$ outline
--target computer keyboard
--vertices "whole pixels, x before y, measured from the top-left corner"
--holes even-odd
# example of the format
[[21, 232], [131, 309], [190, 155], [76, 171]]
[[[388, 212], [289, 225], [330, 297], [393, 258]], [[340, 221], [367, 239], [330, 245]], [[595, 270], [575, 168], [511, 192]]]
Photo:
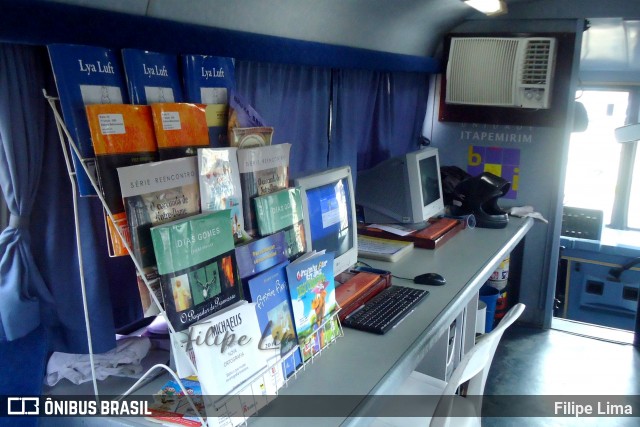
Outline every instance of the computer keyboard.
[[430, 293], [426, 290], [394, 285], [381, 292], [345, 318], [343, 325], [347, 327], [377, 334], [384, 334], [400, 322], [404, 317], [410, 313], [417, 304]]

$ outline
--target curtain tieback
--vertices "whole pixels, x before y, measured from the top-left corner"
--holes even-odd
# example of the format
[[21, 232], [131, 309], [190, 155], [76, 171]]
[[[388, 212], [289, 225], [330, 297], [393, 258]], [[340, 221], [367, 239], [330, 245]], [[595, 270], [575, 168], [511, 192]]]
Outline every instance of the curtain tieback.
[[8, 226], [14, 228], [26, 228], [29, 224], [29, 217], [22, 216], [18, 216], [13, 214], [10, 214]]

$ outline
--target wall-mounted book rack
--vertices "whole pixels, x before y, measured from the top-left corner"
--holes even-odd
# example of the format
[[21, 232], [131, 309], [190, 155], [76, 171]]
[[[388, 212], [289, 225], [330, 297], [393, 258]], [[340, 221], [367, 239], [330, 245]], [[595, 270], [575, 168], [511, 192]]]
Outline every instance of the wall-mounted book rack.
[[[151, 367], [127, 390], [120, 395], [119, 400], [131, 395], [155, 376], [159, 370], [164, 370], [179, 384], [191, 409], [196, 416], [191, 419], [203, 426], [207, 425], [206, 417], [214, 417], [220, 420], [221, 425], [234, 425], [246, 424], [248, 419], [277, 396], [277, 391], [283, 387], [287, 387], [299, 374], [310, 366], [329, 347], [344, 335], [338, 315], [339, 307], [322, 324], [313, 335], [319, 334], [328, 322], [334, 322], [338, 325], [339, 333], [326, 342], [319, 350], [299, 366], [275, 388], [275, 395], [256, 395], [251, 388], [254, 383], [273, 381], [272, 371], [293, 357], [299, 346], [296, 346], [286, 354], [272, 360], [250, 378], [233, 389], [231, 393], [213, 400], [204, 395], [201, 404], [196, 405], [196, 400], [187, 391], [175, 370], [164, 364], [158, 364]], [[89, 170], [58, 109], [58, 98], [50, 96], [43, 90], [44, 96], [53, 111], [64, 158], [72, 188], [74, 219], [78, 257], [78, 264], [91, 370], [94, 396], [99, 400], [100, 395], [98, 388], [91, 334], [89, 310], [87, 302], [82, 249], [78, 205], [79, 194], [76, 179], [76, 171], [71, 156], [71, 151], [77, 156], [100, 200], [107, 216], [115, 223], [114, 217], [107, 205], [98, 184]], [[117, 228], [118, 233], [143, 282], [149, 290], [150, 295], [163, 317], [167, 318], [162, 306], [145, 275], [141, 266], [136, 258], [121, 230]], [[177, 333], [171, 323], [167, 322], [170, 336]], [[196, 367], [188, 356], [183, 359], [192, 364], [193, 371], [197, 373]], [[171, 352], [177, 351], [173, 345]]]

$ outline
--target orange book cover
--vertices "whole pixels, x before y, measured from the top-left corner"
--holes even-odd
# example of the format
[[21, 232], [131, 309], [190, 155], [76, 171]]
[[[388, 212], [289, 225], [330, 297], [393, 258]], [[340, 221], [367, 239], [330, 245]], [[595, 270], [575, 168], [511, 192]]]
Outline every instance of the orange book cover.
[[[96, 157], [96, 164], [99, 186], [106, 203], [123, 235], [128, 236], [128, 229], [117, 171], [118, 167], [147, 163], [157, 159], [157, 148], [150, 107], [142, 105], [116, 104], [94, 104], [85, 107], [92, 141]], [[109, 227], [112, 253], [115, 256], [123, 256], [128, 254], [113, 224], [109, 219], [107, 223]]]
[[208, 126], [206, 114], [206, 105], [191, 103], [153, 103], [151, 107], [160, 160], [163, 160], [197, 154], [197, 148], [202, 148], [210, 146]]

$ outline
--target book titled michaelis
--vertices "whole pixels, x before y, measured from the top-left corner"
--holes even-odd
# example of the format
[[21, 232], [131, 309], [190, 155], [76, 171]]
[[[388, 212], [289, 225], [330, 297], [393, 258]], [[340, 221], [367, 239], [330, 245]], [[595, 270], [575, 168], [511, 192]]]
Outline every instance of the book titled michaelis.
[[242, 191], [243, 209], [245, 230], [249, 235], [254, 236], [258, 234], [256, 217], [252, 199], [257, 196], [268, 194], [288, 187], [290, 150], [292, 144], [285, 143], [237, 150], [239, 172]]
[[83, 196], [97, 195], [94, 188], [81, 163], [84, 163], [92, 177], [97, 181], [94, 151], [85, 110], [85, 105], [98, 104], [125, 104], [129, 102], [127, 94], [124, 72], [118, 52], [111, 49], [93, 46], [66, 44], [52, 44], [47, 46], [65, 124], [79, 151], [80, 159], [72, 152], [79, 194]]
[[236, 302], [241, 300], [241, 285], [238, 277], [234, 246], [234, 242], [228, 210], [200, 214], [150, 228], [167, 317], [176, 331], [182, 331], [194, 323]]
[[96, 157], [96, 163], [100, 187], [106, 203], [114, 218], [113, 222], [108, 218], [112, 246], [114, 255], [123, 256], [128, 254], [116, 230], [118, 226], [128, 240], [128, 229], [117, 170], [120, 167], [146, 163], [156, 160], [157, 156], [157, 149], [151, 116], [150, 107], [141, 105], [119, 104], [94, 104], [86, 107], [86, 112]]
[[[162, 298], [150, 228], [155, 226], [200, 213], [197, 166], [195, 157], [184, 157], [184, 158], [168, 160], [118, 168], [119, 180], [131, 238], [131, 246], [133, 253], [158, 301], [162, 303]], [[145, 315], [153, 315], [155, 307], [143, 280], [139, 277], [138, 284], [143, 308]]]
[[306, 250], [306, 241], [304, 229], [301, 193], [299, 188], [288, 188], [254, 198], [255, 213], [257, 221], [258, 233], [262, 236], [270, 235], [279, 231], [284, 231], [287, 250], [287, 256], [291, 261], [303, 254]]

